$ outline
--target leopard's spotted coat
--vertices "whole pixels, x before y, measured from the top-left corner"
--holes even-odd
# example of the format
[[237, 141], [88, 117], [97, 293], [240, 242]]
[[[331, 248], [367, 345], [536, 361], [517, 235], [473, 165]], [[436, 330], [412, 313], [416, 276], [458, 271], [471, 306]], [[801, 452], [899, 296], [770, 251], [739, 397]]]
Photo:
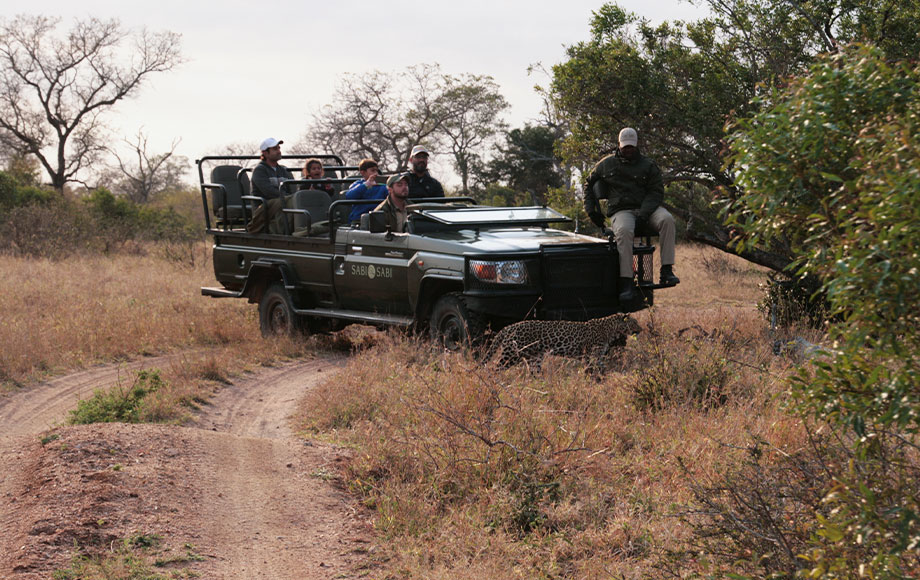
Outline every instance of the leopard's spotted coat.
[[615, 314], [607, 317], [582, 322], [554, 320], [526, 320], [509, 325], [496, 334], [489, 346], [485, 360], [490, 361], [499, 353], [498, 364], [503, 367], [512, 366], [526, 360], [538, 368], [545, 354], [584, 360], [592, 370], [601, 371], [604, 361], [612, 348], [625, 346], [628, 336], [638, 334], [642, 328], [632, 317], [622, 314]]

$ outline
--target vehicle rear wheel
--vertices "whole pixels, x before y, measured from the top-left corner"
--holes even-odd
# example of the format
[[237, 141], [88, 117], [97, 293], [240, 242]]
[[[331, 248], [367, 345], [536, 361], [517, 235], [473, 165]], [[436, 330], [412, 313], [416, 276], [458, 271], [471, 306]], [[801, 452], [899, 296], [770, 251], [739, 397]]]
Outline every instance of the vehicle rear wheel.
[[289, 294], [282, 284], [274, 282], [264, 293], [259, 303], [260, 325], [261, 332], [264, 337], [279, 336], [299, 336], [304, 334], [306, 328], [300, 316], [295, 313], [293, 303]]
[[480, 318], [468, 310], [458, 292], [442, 295], [435, 304], [430, 318], [429, 331], [431, 339], [438, 342], [449, 350], [454, 351], [470, 346], [482, 335], [483, 325]]

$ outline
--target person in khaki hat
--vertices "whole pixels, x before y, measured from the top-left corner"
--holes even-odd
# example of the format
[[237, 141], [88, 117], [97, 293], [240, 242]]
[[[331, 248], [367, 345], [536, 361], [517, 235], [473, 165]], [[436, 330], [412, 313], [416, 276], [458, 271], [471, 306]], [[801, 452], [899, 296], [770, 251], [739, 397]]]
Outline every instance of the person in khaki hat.
[[654, 161], [642, 155], [638, 147], [638, 135], [635, 129], [627, 127], [621, 130], [618, 137], [619, 148], [614, 154], [602, 158], [590, 172], [584, 190], [584, 207], [593, 223], [607, 233], [604, 216], [601, 212], [599, 198], [607, 199], [607, 216], [611, 218], [611, 229], [618, 248], [620, 273], [619, 296], [621, 302], [634, 302], [639, 296], [633, 277], [633, 242], [637, 225], [646, 223], [658, 232], [661, 256], [660, 284], [667, 286], [677, 285], [679, 280], [672, 270], [675, 259], [675, 224], [673, 216], [662, 206], [664, 193], [661, 171]]
[[282, 159], [281, 146], [283, 141], [270, 137], [260, 143], [261, 161], [253, 170], [250, 178], [252, 195], [262, 197], [267, 201], [254, 210], [252, 218], [246, 229], [251, 233], [264, 233], [267, 225], [268, 233], [277, 234], [285, 233], [283, 221], [283, 201], [280, 186], [281, 182], [294, 178], [292, 172], [286, 167], [278, 163]]
[[437, 197], [444, 197], [444, 192], [443, 187], [439, 181], [430, 176], [428, 169], [429, 152], [423, 145], [415, 145], [411, 151], [409, 159], [411, 170], [408, 183], [409, 187], [409, 195], [410, 199]]
[[399, 173], [391, 176], [387, 181], [388, 195], [386, 199], [374, 209], [377, 211], [383, 211], [385, 215], [385, 220], [387, 228], [392, 232], [397, 233], [401, 233], [406, 231], [408, 223], [407, 218], [408, 216], [406, 207], [409, 199], [409, 185], [410, 173]]

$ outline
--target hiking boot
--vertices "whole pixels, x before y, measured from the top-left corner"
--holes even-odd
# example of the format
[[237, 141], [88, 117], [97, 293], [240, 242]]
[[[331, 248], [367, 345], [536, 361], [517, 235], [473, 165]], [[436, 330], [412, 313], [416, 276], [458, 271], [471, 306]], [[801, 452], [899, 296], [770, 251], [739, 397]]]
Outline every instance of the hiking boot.
[[679, 278], [674, 274], [673, 270], [673, 266], [669, 265], [661, 266], [660, 273], [659, 284], [663, 286], [677, 286], [680, 282]]

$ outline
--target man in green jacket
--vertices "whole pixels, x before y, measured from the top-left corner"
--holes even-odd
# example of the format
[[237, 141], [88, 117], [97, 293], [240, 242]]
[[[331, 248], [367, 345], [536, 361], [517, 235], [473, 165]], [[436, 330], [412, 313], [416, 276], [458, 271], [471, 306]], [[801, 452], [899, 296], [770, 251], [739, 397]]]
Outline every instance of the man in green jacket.
[[375, 211], [380, 211], [384, 212], [386, 226], [392, 233], [404, 233], [407, 229], [407, 220], [408, 216], [406, 207], [409, 196], [409, 187], [410, 173], [399, 173], [391, 176], [387, 181], [388, 194], [387, 198], [376, 207]]
[[[661, 171], [651, 159], [642, 155], [638, 148], [638, 136], [635, 129], [627, 127], [619, 132], [619, 147], [616, 153], [603, 158], [594, 167], [590, 173], [584, 190], [586, 211], [593, 222], [606, 233], [612, 233], [616, 242], [619, 254], [620, 302], [633, 302], [639, 295], [634, 280], [632, 247], [637, 226], [644, 223], [658, 232], [661, 257], [660, 285], [673, 286], [680, 282], [673, 271], [675, 256], [675, 225], [673, 216], [662, 206], [664, 193]], [[611, 230], [607, 230], [599, 202], [602, 198], [607, 200], [606, 215], [611, 218]]]

